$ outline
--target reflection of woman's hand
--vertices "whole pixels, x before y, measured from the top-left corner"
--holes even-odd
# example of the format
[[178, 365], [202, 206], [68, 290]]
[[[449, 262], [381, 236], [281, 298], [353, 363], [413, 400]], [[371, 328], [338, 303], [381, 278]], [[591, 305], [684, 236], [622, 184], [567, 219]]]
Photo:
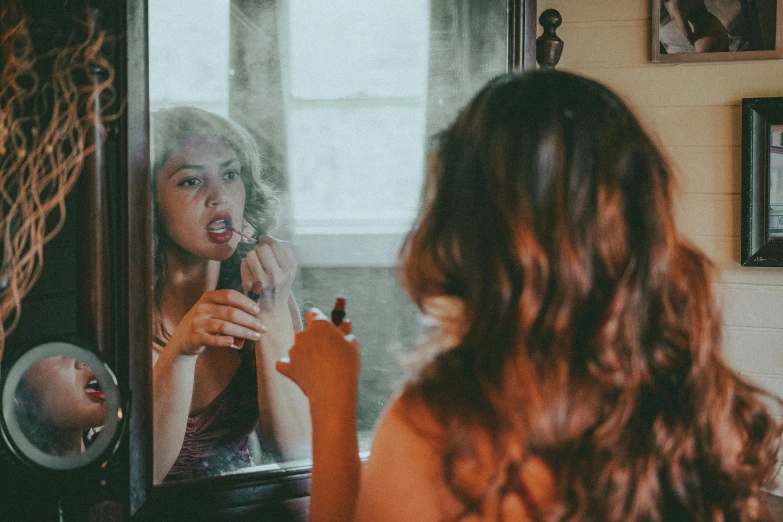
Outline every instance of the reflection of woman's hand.
[[258, 244], [250, 251], [242, 262], [240, 267], [243, 289], [247, 293], [259, 283], [261, 288], [260, 297], [258, 303], [262, 312], [280, 311], [285, 310], [288, 314], [288, 302], [297, 267], [296, 260], [289, 242], [276, 240], [270, 236], [260, 236]]
[[313, 412], [319, 411], [336, 413], [347, 407], [355, 411], [358, 385], [359, 363], [359, 344], [351, 334], [351, 321], [344, 321], [339, 327], [330, 322], [323, 313], [316, 309], [310, 309], [305, 316], [306, 325], [304, 330], [296, 334], [294, 344], [289, 353], [289, 361], [277, 361], [277, 370], [297, 384], [308, 398]]
[[207, 347], [234, 347], [234, 338], [259, 339], [266, 329], [256, 316], [259, 310], [258, 306], [249, 298], [234, 290], [214, 290], [205, 293], [185, 315], [174, 331], [168, 345], [176, 346], [183, 355], [197, 355]]

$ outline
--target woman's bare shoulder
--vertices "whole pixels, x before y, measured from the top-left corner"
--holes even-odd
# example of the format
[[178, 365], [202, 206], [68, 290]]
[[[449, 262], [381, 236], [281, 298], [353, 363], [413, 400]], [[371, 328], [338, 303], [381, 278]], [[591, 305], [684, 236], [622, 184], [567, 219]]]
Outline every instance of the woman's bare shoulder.
[[376, 428], [370, 455], [363, 468], [356, 520], [362, 521], [369, 520], [387, 522], [415, 520], [426, 521], [442, 520], [445, 513], [452, 511], [456, 500], [450, 495], [443, 477], [441, 451], [443, 430], [430, 410], [423, 404], [403, 394], [392, 402], [383, 415]]
[[378, 431], [384, 430], [399, 435], [410, 437], [411, 441], [433, 448], [439, 445], [445, 432], [444, 428], [438, 421], [433, 411], [421, 399], [410, 393], [404, 391], [394, 398], [380, 419], [376, 428], [376, 437]]

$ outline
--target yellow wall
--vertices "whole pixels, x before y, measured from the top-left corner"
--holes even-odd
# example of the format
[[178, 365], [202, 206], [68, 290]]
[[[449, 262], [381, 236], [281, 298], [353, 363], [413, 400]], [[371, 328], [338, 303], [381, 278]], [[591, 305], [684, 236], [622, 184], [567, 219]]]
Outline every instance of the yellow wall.
[[724, 353], [734, 368], [783, 397], [783, 268], [744, 268], [740, 266], [741, 108], [741, 98], [783, 96], [783, 60], [769, 60], [683, 64], [650, 64], [650, 0], [538, 0], [539, 15], [546, 8], [558, 9], [565, 21], [557, 32], [566, 44], [558, 69], [579, 73], [600, 81], [619, 93], [646, 124], [650, 133], [656, 137], [675, 169], [679, 184], [676, 202], [679, 227], [712, 258], [720, 270], [717, 285], [723, 304], [725, 328]]

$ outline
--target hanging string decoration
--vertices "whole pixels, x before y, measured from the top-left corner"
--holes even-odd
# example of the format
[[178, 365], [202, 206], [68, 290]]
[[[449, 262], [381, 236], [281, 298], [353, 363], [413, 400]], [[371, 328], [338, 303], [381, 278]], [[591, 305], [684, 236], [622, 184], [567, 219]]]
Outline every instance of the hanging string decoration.
[[[0, 356], [7, 337], [19, 323], [23, 297], [28, 293], [40, 276], [43, 264], [43, 246], [61, 230], [66, 217], [65, 197], [70, 192], [83, 168], [85, 160], [105, 138], [105, 123], [118, 117], [120, 112], [112, 88], [114, 70], [100, 52], [106, 38], [102, 32], [91, 33], [84, 41], [59, 47], [37, 57], [26, 22], [22, 21], [0, 35], [0, 48], [3, 60], [0, 81], [0, 227], [2, 237], [0, 276]], [[87, 81], [95, 67], [107, 72], [97, 81]], [[97, 96], [101, 96], [100, 114], [94, 114], [94, 108]], [[88, 139], [89, 134], [95, 134], [97, 121], [100, 140]]]

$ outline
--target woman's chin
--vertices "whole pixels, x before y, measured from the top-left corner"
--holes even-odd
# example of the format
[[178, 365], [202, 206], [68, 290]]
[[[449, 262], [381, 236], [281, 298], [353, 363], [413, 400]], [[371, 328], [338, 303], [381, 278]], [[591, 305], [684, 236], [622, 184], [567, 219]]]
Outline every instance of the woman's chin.
[[233, 254], [235, 250], [236, 249], [232, 249], [230, 252], [223, 254], [223, 253], [215, 258], [213, 260], [222, 262], [228, 260]]
[[224, 244], [215, 245], [215, 247], [209, 258], [214, 261], [225, 261], [231, 257], [234, 253], [236, 251], [237, 245], [233, 242], [222, 243]]
[[88, 420], [85, 424], [87, 424], [86, 429], [94, 428], [103, 426], [106, 422], [106, 415], [105, 408], [101, 408], [100, 410], [93, 411]]

